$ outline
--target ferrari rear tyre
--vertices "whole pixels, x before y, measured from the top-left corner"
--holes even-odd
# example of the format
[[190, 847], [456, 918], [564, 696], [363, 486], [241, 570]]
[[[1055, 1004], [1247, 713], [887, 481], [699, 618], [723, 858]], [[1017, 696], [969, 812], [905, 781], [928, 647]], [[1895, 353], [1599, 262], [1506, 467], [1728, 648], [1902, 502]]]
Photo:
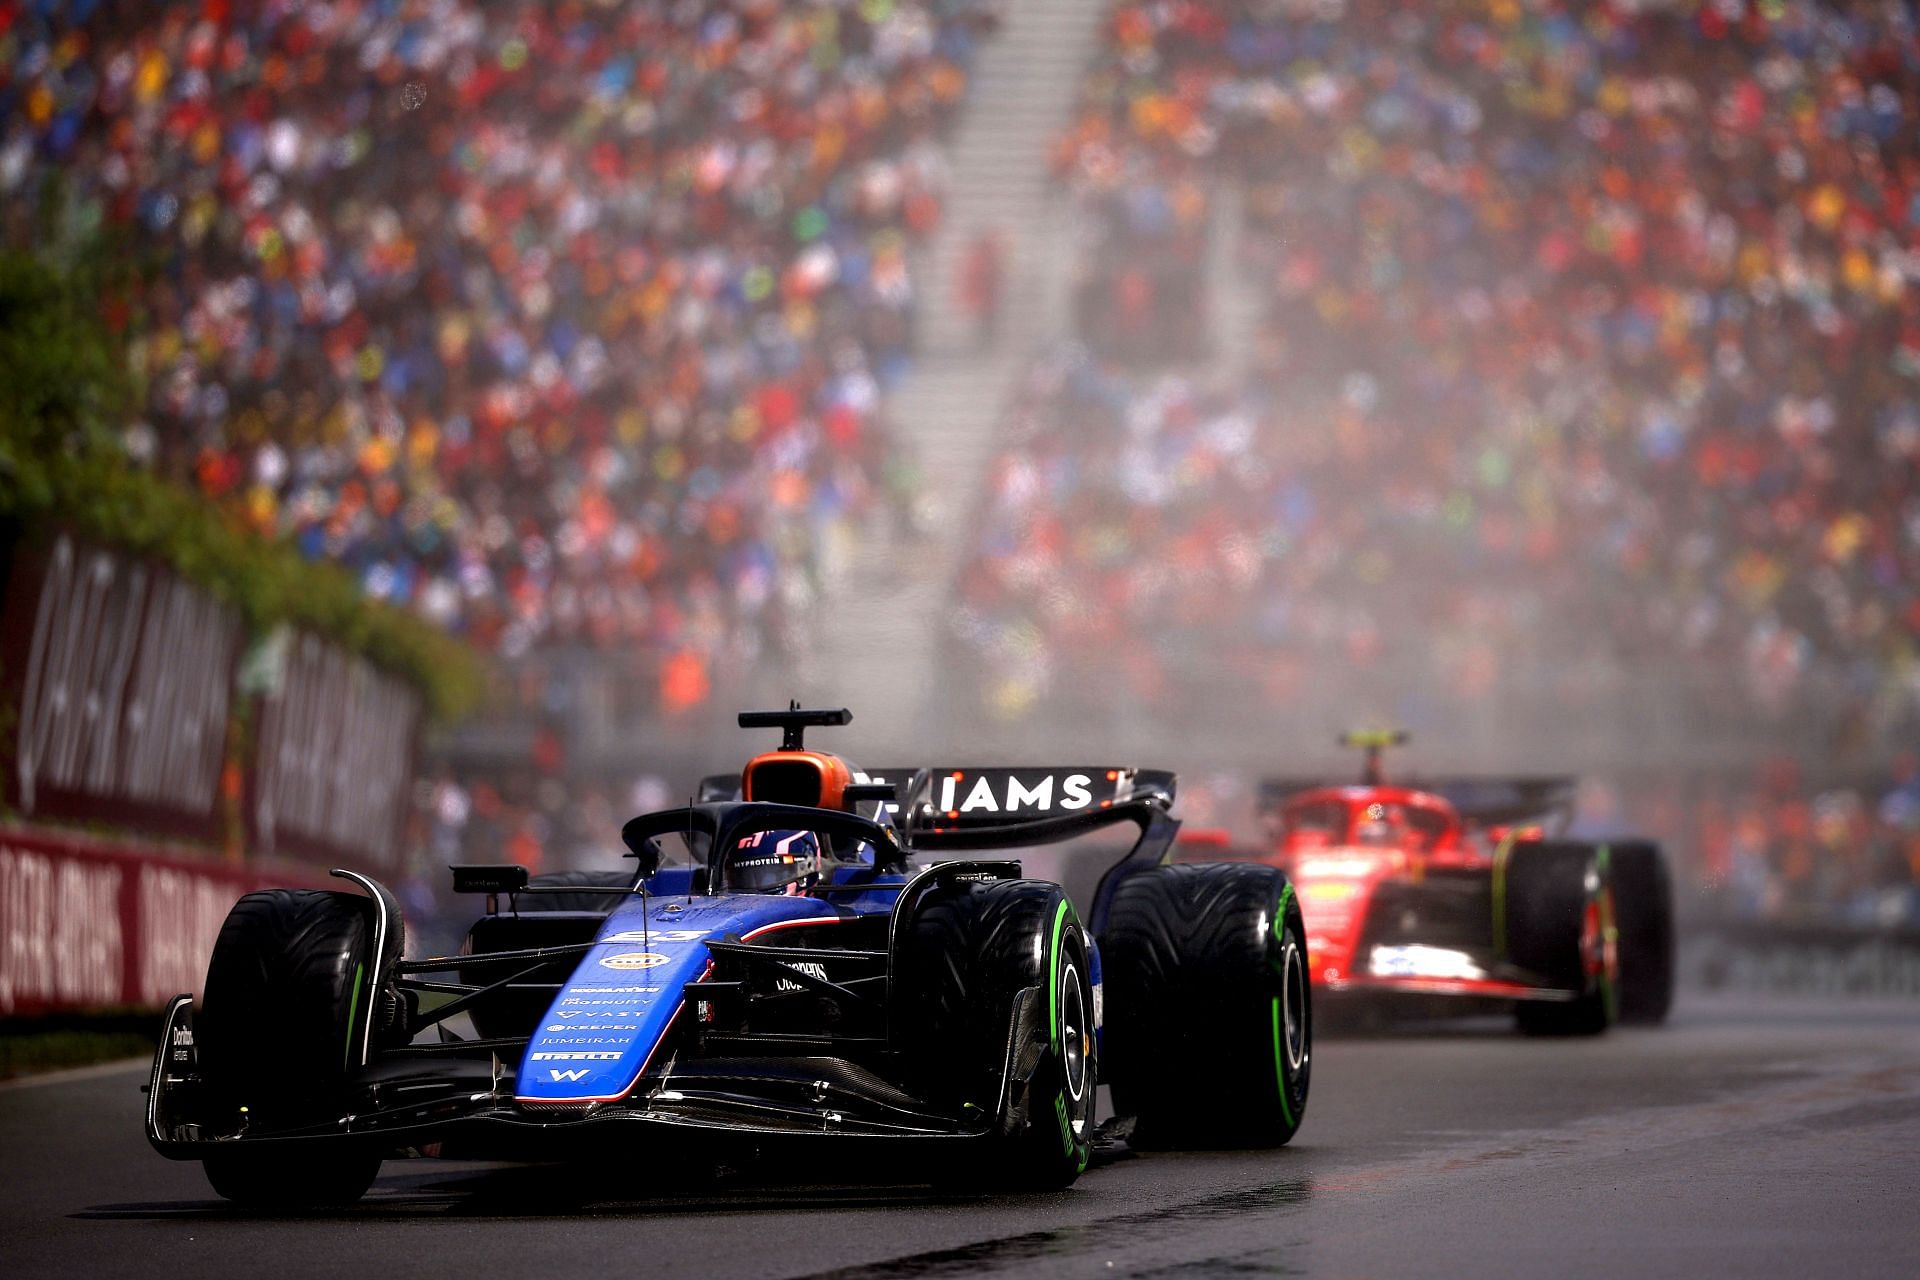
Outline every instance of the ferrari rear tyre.
[[1516, 1024], [1522, 1032], [1533, 1035], [1578, 1036], [1603, 1034], [1616, 1019], [1619, 964], [1612, 886], [1606, 849], [1578, 841], [1533, 841], [1514, 845], [1504, 871], [1504, 939], [1507, 958], [1557, 991], [1570, 993], [1571, 999], [1521, 1001], [1516, 1008]]
[[[349, 893], [277, 889], [246, 894], [230, 912], [216, 941], [196, 1022], [200, 1061], [214, 1124], [253, 1136], [329, 1122], [338, 1117], [347, 1081], [369, 1044], [392, 1030], [377, 1024], [398, 1008], [373, 955], [372, 901]], [[252, 1203], [335, 1203], [366, 1166], [366, 1159], [305, 1152], [297, 1160], [249, 1146], [245, 1138], [206, 1163], [209, 1179], [223, 1196]], [[349, 1199], [364, 1191], [373, 1176], [369, 1172]]]
[[[934, 1104], [1002, 1121], [985, 1162], [944, 1171], [945, 1180], [1041, 1190], [1069, 1186], [1086, 1167], [1090, 1154], [1098, 1071], [1089, 941], [1071, 903], [1057, 885], [1037, 880], [957, 884], [921, 904], [902, 944], [895, 1014], [908, 1061], [921, 1073], [923, 1090]], [[1013, 1114], [998, 1115], [1010, 1041], [1016, 1041], [1022, 1002], [1030, 1002], [1044, 1033], [1037, 1065], [1023, 1091], [1010, 1091]]]
[[1103, 1035], [1109, 1081], [1117, 1113], [1136, 1117], [1130, 1144], [1142, 1147], [1265, 1147], [1288, 1143], [1304, 1116], [1311, 1071], [1312, 1013], [1304, 925], [1291, 884], [1279, 869], [1255, 864], [1187, 864], [1153, 868], [1130, 876], [1117, 887], [1101, 945], [1106, 1012]]
[[1671, 1009], [1675, 976], [1675, 929], [1670, 871], [1660, 846], [1646, 840], [1613, 843], [1609, 850], [1619, 944], [1619, 1019], [1624, 1024], [1657, 1025], [1665, 1021]]

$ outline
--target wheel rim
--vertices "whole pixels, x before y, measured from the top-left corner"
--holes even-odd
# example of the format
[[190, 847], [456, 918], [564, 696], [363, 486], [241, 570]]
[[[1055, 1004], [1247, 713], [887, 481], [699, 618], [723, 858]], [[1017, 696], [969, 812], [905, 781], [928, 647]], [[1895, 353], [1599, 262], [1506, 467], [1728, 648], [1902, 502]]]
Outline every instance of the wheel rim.
[[1306, 1062], [1309, 1051], [1307, 1040], [1307, 997], [1305, 967], [1298, 947], [1289, 936], [1284, 952], [1283, 973], [1283, 1046], [1290, 1071], [1296, 1074]]
[[1070, 962], [1062, 970], [1062, 988], [1059, 998], [1062, 1054], [1068, 1094], [1077, 1104], [1087, 1093], [1088, 1056], [1088, 1040], [1090, 1036], [1077, 966]]

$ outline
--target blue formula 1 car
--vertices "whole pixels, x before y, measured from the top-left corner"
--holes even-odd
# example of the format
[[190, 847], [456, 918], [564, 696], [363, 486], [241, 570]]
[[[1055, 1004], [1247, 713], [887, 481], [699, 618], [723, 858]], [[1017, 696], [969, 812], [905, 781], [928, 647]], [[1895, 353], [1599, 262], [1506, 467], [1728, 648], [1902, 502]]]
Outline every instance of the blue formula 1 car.
[[[741, 714], [741, 726], [782, 728], [782, 748], [754, 757], [740, 776], [705, 782], [698, 804], [635, 817], [622, 831], [634, 869], [531, 877], [519, 866], [454, 867], [455, 888], [487, 900], [459, 955], [409, 960], [395, 898], [372, 879], [342, 871], [360, 892], [266, 891], [243, 897], [222, 926], [200, 1001], [173, 1000], [149, 1085], [147, 1137], [164, 1156], [201, 1161], [215, 1190], [236, 1202], [289, 1206], [350, 1203], [396, 1154], [547, 1160], [652, 1150], [823, 1144], [844, 1155], [910, 1154], [938, 1179], [994, 1187], [1064, 1187], [1085, 1169], [1094, 1135], [1096, 1086], [1105, 1081], [1136, 1145], [1277, 1145], [1290, 1140], [1304, 1113], [1310, 1072], [1311, 1014], [1303, 923], [1284, 872], [1256, 864], [1171, 865], [1173, 775], [1105, 768], [860, 771], [802, 742], [807, 727], [847, 724], [850, 713], [793, 709]], [[972, 856], [1069, 840], [1117, 824], [1132, 824], [1140, 835], [1094, 891], [1087, 924], [1059, 884], [1022, 877], [1019, 862]]]

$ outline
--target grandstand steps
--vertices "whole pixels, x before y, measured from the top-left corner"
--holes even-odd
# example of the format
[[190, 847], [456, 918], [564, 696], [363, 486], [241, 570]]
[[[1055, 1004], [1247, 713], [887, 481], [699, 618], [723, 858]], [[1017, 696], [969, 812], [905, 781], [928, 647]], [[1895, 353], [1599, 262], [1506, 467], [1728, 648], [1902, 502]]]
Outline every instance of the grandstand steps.
[[941, 231], [921, 265], [920, 341], [925, 352], [944, 354], [965, 353], [974, 343], [973, 327], [958, 303], [955, 286], [965, 252], [982, 230], [996, 230], [1007, 236], [1007, 305], [1001, 345], [1017, 348], [1049, 333], [1063, 313], [1069, 260], [1064, 212], [1054, 199], [1048, 164], [1054, 142], [1074, 106], [1080, 79], [1097, 48], [1102, 0], [1022, 0], [1006, 7], [1001, 31], [982, 47], [974, 68], [968, 102], [955, 131], [949, 155], [950, 179]]
[[797, 675], [795, 696], [855, 708], [862, 730], [855, 736], [870, 761], [879, 753], [925, 752], [943, 745], [924, 726], [925, 709], [936, 693], [940, 647], [950, 614], [952, 585], [966, 542], [967, 521], [978, 505], [1005, 393], [1023, 363], [1004, 346], [998, 354], [923, 357], [889, 408], [894, 421], [912, 443], [921, 496], [914, 509], [914, 532], [902, 531], [892, 519], [877, 521], [851, 551], [820, 615], [814, 640]]
[[[1048, 166], [1054, 142], [1070, 119], [1082, 74], [1098, 49], [1104, 0], [1022, 0], [1005, 8], [1001, 30], [981, 47], [948, 155], [949, 179], [941, 229], [916, 263], [919, 357], [887, 408], [897, 435], [913, 459], [925, 498], [914, 535], [902, 535], [891, 520], [877, 520], [859, 545], [849, 550], [829, 596], [796, 695], [853, 706], [860, 726], [855, 738], [868, 757], [889, 750], [908, 760], [941, 749], [937, 714], [939, 657], [955, 574], [968, 545], [966, 523], [976, 511], [1003, 403], [1027, 358], [1065, 332], [1073, 261], [1070, 209], [1056, 197]], [[982, 345], [957, 293], [960, 266], [969, 247], [988, 229], [1004, 236], [1003, 297], [998, 338], [990, 349]]]
[[1240, 267], [1243, 239], [1249, 234], [1245, 226], [1243, 188], [1237, 183], [1220, 183], [1213, 189], [1206, 263], [1209, 338], [1212, 352], [1212, 371], [1215, 381], [1224, 385], [1237, 381], [1247, 368], [1253, 335], [1259, 330], [1262, 308], [1262, 288]]

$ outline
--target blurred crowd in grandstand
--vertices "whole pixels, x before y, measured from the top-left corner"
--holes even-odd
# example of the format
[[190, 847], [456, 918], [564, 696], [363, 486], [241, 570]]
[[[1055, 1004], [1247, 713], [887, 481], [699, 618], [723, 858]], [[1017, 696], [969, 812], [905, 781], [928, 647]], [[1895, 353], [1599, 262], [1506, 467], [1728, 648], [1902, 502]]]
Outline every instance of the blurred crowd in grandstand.
[[[1352, 0], [1345, 3], [1117, 3], [1057, 158], [1057, 178], [1090, 230], [1080, 253], [1075, 345], [1038, 361], [1013, 397], [952, 628], [990, 715], [1013, 722], [1125, 698], [1181, 714], [1301, 711], [1315, 691], [1374, 680], [1399, 718], [1424, 710], [1434, 727], [1491, 704], [1524, 723], [1595, 710], [1633, 687], [1695, 719], [1730, 711], [1752, 723], [1840, 726], [1822, 748], [1884, 743], [1920, 723], [1920, 32], [1908, 5], [1780, 3], [1657, 6], [1491, 2], [1427, 7]], [[1631, 816], [1682, 847], [1696, 892], [1735, 914], [1920, 918], [1920, 798], [1909, 775], [1885, 791], [1813, 790], [1758, 772], [1750, 785], [1653, 789]], [[1220, 331], [1257, 316], [1250, 342]]]
[[1872, 784], [1823, 784], [1807, 778], [1790, 758], [1769, 760], [1744, 781], [1708, 776], [1633, 788], [1587, 787], [1584, 818], [1595, 833], [1624, 830], [1659, 833], [1675, 862], [1678, 891], [1689, 916], [1859, 927], [1920, 927], [1920, 770], [1910, 754], [1897, 761], [1888, 779]]
[[856, 522], [887, 510], [906, 478], [890, 468], [881, 404], [910, 357], [914, 288], [907, 255], [938, 221], [944, 172], [936, 139], [962, 99], [975, 40], [992, 25], [992, 0], [687, 0], [683, 3], [385, 0], [149, 5], [98, 0], [0, 0], [0, 229], [7, 244], [31, 243], [48, 225], [138, 258], [152, 270], [132, 327], [134, 359], [151, 392], [127, 450], [358, 576], [369, 595], [403, 604], [509, 659], [549, 644], [587, 645], [631, 658], [669, 711], [704, 702], [716, 671], [775, 656]]
[[[1496, 2], [1427, 7], [1360, 0], [1334, 4], [1120, 3], [1058, 158], [1059, 179], [1095, 230], [1081, 264], [1081, 347], [1042, 362], [1015, 398], [956, 625], [962, 649], [981, 656], [994, 711], [1015, 719], [1072, 680], [1085, 653], [1116, 654], [1098, 686], [1110, 698], [1117, 675], [1159, 706], [1192, 705], [1200, 684], [1266, 691], [1268, 706], [1287, 708], [1323, 662], [1404, 676], [1463, 705], [1495, 699], [1538, 667], [1571, 698], [1595, 660], [1730, 684], [1716, 694], [1781, 711], [1815, 690], [1882, 726], [1920, 701], [1920, 35], [1910, 6], [1784, 3], [1647, 6]], [[1240, 360], [1205, 362], [1207, 325], [1238, 301], [1260, 318]], [[1238, 210], [1228, 271], [1207, 269], [1206, 232], [1229, 195]]]
[[[1787, 723], [1813, 698], [1866, 739], [1920, 724], [1920, 39], [1911, 5], [1745, 0], [1666, 6], [1538, 0], [1411, 6], [1387, 0], [1132, 0], [1112, 6], [1055, 174], [1083, 226], [1072, 346], [1041, 355], [1021, 378], [957, 590], [951, 635], [993, 717], [1025, 723], [1081, 699], [1192, 719], [1223, 699], [1272, 711], [1298, 707], [1330, 670], [1419, 691], [1446, 714], [1483, 706], [1538, 720], [1610, 698], [1597, 669], [1638, 669]], [[889, 444], [883, 404], [913, 356], [914, 254], [940, 219], [946, 131], [1000, 0], [254, 0], [151, 6], [123, 0], [0, 0], [0, 245], [82, 244], [142, 263], [149, 281], [123, 325], [149, 396], [127, 451], [507, 660], [585, 647], [629, 668], [655, 709], [704, 712], [729, 672], [780, 660], [861, 525], [905, 521], [913, 474]], [[1920, 920], [1920, 783], [1825, 791], [1772, 766], [1745, 783], [1634, 792], [1624, 817], [1672, 840], [1698, 893], [1738, 914]], [[413, 821], [420, 866], [504, 857], [551, 869], [604, 859], [621, 816], [677, 798], [687, 780], [582, 778], [546, 722], [524, 767], [426, 773]], [[985, 240], [968, 259], [960, 291], [990, 346], [1005, 267]], [[533, 719], [560, 711], [536, 662], [508, 684]]]

